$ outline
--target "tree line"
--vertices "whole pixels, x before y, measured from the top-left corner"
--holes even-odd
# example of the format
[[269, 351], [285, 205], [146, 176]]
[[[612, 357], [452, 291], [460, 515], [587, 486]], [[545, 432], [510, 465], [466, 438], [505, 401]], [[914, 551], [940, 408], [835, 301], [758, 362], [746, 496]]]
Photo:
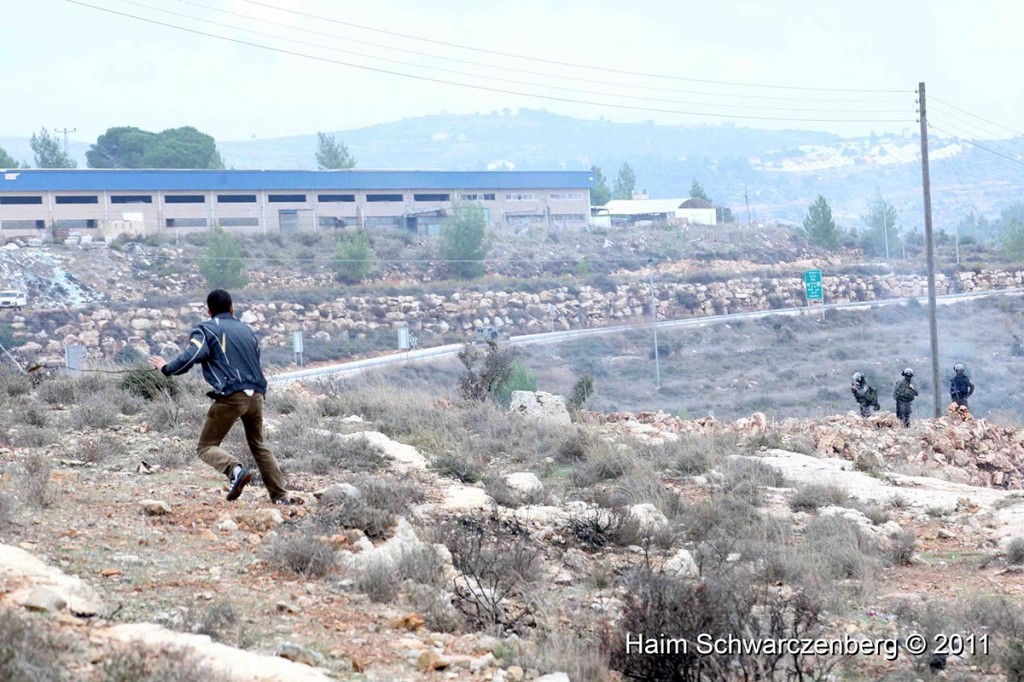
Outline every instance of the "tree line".
[[[224, 169], [225, 165], [213, 137], [190, 126], [172, 128], [157, 133], [130, 126], [109, 127], [86, 152], [86, 167], [100, 169]], [[44, 127], [30, 138], [30, 146], [33, 152], [32, 162], [19, 162], [0, 146], [0, 168], [74, 169], [78, 165], [54, 134]], [[336, 140], [333, 134], [318, 133], [315, 157], [319, 169], [341, 169], [354, 168], [356, 161], [345, 144]]]

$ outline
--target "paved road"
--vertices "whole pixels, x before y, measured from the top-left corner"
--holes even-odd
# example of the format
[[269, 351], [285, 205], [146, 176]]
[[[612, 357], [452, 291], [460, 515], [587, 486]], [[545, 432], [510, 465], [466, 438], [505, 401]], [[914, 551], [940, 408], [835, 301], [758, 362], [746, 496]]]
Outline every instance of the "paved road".
[[[335, 375], [353, 375], [368, 369], [408, 362], [419, 362], [454, 356], [464, 345], [458, 343], [403, 352], [397, 351], [387, 355], [307, 369], [281, 373], [268, 377], [269, 383], [284, 384]], [[858, 302], [849, 302], [828, 304], [811, 308], [800, 307], [658, 321], [657, 326], [659, 330], [687, 327], [698, 327], [740, 321], [761, 319], [772, 316], [820, 315], [822, 310], [866, 310], [876, 307], [907, 304], [906, 298]], [[604, 327], [569, 330], [515, 336], [511, 338], [511, 343], [516, 346], [557, 343], [583, 337], [621, 333], [645, 328], [643, 324], [630, 324]], [[937, 304], [948, 304], [999, 295], [1024, 295], [1024, 288], [1010, 288], [937, 296]], [[927, 306], [927, 296], [916, 298], [921, 303]]]

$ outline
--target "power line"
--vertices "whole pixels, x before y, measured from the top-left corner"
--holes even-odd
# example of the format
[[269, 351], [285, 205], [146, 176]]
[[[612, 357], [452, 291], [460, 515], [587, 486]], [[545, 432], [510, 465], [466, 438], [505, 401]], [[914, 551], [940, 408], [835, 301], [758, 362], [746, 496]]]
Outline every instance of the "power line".
[[[851, 114], [896, 114], [905, 113], [906, 109], [859, 109], [852, 111], [795, 107], [780, 107], [764, 105], [750, 105], [685, 101], [620, 93], [595, 91], [558, 85], [517, 80], [484, 74], [473, 73], [384, 57], [305, 41], [240, 27], [236, 25], [210, 20], [149, 5], [131, 0], [119, 0], [123, 3], [191, 20], [263, 37], [315, 48], [422, 69], [432, 70], [464, 77], [487, 79], [491, 81], [559, 90], [586, 95], [691, 106], [749, 110], [784, 111], [810, 113]], [[206, 7], [186, 0], [179, 0], [188, 4]]]
[[206, 32], [94, 5], [78, 0], [67, 0], [67, 2], [123, 17], [237, 44], [253, 47], [265, 50], [368, 71], [418, 80], [484, 91], [555, 101], [626, 110], [732, 119], [785, 121], [790, 122], [844, 123], [905, 123], [908, 119], [838, 119], [764, 116], [690, 111], [619, 104], [524, 92], [416, 75], [299, 52]]
[[602, 67], [542, 58], [458, 44], [392, 31], [281, 7], [256, 0], [241, 0], [247, 3], [272, 9], [277, 11], [388, 35], [475, 52], [560, 66], [633, 76], [720, 85], [803, 91], [863, 93], [896, 93], [907, 94], [910, 90], [828, 88], [819, 88], [722, 81], [706, 79], [699, 79]]
[[[238, 12], [210, 6], [190, 0], [177, 0], [181, 3], [210, 11], [270, 25], [287, 30], [337, 39], [381, 49], [395, 51], [438, 60], [503, 71], [572, 81], [614, 86], [640, 90], [742, 99], [813, 102], [827, 102], [837, 104], [878, 104], [897, 100], [861, 99], [851, 99], [830, 97], [784, 96], [741, 93], [727, 93], [664, 87], [632, 83], [610, 82], [605, 78], [600, 79], [566, 75], [500, 65], [482, 63], [478, 60], [471, 60], [415, 50], [387, 44], [369, 41], [313, 29], [289, 25], [265, 19], [252, 17]], [[129, 0], [120, 0], [121, 2], [171, 14], [178, 14], [171, 11], [146, 5]], [[194, 17], [190, 17], [204, 21], [210, 21]]]
[[1003, 133], [997, 134], [991, 130], [944, 110], [940, 109], [940, 113], [942, 117], [952, 119], [964, 125], [957, 128], [963, 132], [969, 134], [973, 137], [989, 136], [997, 138], [994, 140], [990, 140], [990, 145], [999, 146], [999, 142], [1013, 144], [1021, 144], [1021, 142], [1013, 138], [1005, 138]]
[[1024, 134], [1016, 130], [985, 118], [937, 98], [932, 98], [936, 101], [941, 104], [995, 126], [1013, 133], [1017, 136], [1024, 136]]
[[950, 136], [959, 141], [968, 144], [1010, 161], [1024, 166], [1024, 161], [1004, 154], [978, 143], [978, 142], [961, 138], [955, 134], [954, 134], [930, 123], [928, 125], [937, 131]]

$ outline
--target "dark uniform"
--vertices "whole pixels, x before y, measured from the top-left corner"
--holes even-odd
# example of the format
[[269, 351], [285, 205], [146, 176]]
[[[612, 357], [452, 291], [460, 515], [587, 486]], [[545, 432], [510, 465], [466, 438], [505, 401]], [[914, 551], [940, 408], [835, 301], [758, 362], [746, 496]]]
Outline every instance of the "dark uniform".
[[855, 399], [859, 406], [861, 416], [866, 417], [870, 416], [872, 410], [878, 411], [880, 408], [877, 397], [877, 392], [875, 388], [867, 384], [864, 375], [858, 372], [854, 375], [854, 379], [851, 385], [851, 391]]
[[914, 399], [918, 396], [918, 392], [911, 382], [913, 375], [913, 371], [905, 370], [903, 373], [903, 378], [897, 382], [894, 387], [893, 397], [896, 402], [896, 410], [897, 416], [905, 427], [909, 427], [910, 423], [911, 409], [911, 405]]
[[952, 401], [958, 405], [968, 407], [968, 398], [973, 394], [975, 387], [966, 374], [963, 365], [959, 364], [954, 366], [955, 374], [950, 383], [950, 393]]

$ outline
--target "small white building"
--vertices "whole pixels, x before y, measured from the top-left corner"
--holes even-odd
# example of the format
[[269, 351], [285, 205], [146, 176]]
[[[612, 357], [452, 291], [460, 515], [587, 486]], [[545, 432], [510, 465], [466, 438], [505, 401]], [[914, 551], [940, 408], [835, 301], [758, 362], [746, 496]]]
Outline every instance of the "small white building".
[[605, 206], [613, 222], [632, 225], [642, 221], [654, 223], [665, 223], [671, 221], [683, 221], [692, 225], [717, 225], [717, 210], [704, 200], [696, 198], [671, 198], [669, 199], [648, 199], [614, 200], [608, 202]]

